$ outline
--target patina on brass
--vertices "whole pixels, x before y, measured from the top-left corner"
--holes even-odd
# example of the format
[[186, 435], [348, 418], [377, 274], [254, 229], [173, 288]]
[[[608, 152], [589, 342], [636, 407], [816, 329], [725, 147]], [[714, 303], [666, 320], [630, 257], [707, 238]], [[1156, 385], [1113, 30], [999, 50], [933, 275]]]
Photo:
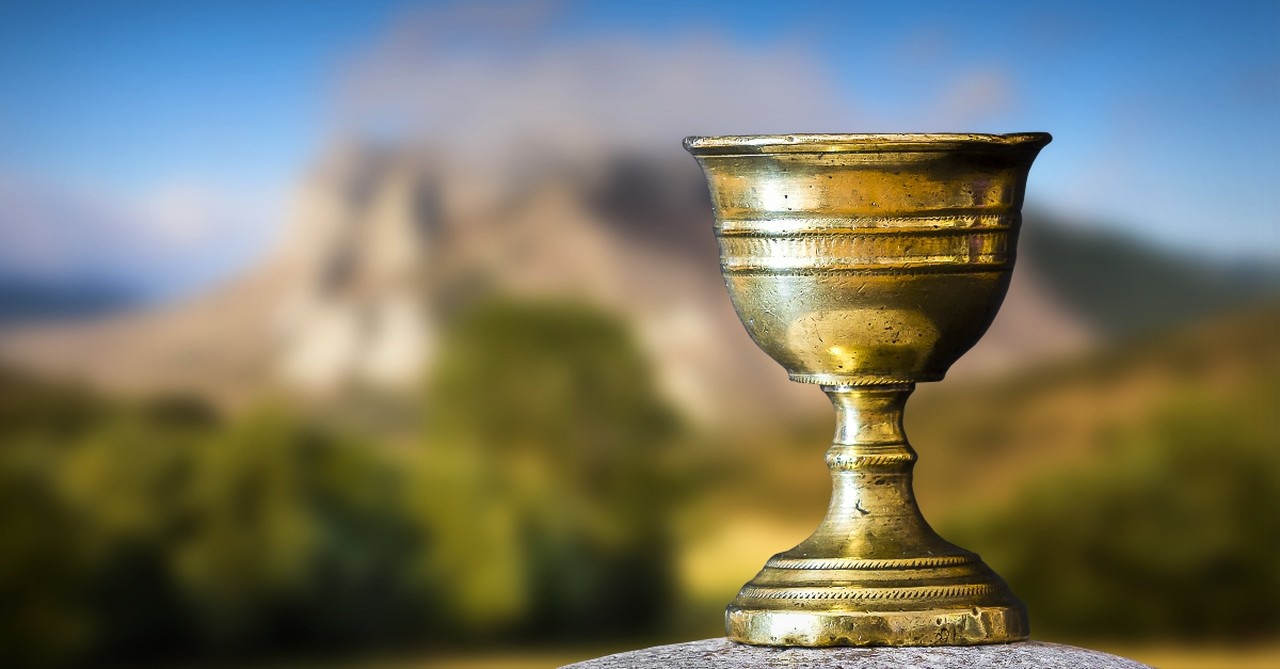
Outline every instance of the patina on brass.
[[924, 520], [913, 496], [911, 474], [916, 457], [902, 431], [902, 409], [916, 382], [935, 381], [989, 328], [1009, 285], [1027, 173], [1038, 151], [1051, 140], [1047, 133], [1007, 134], [878, 134], [693, 137], [684, 141], [705, 172], [712, 199], [723, 275], [735, 308], [751, 337], [798, 382], [819, 384], [837, 409], [837, 430], [826, 458], [835, 485], [827, 515], [813, 535], [796, 547], [772, 557], [726, 610], [728, 637], [749, 644], [796, 646], [875, 645], [959, 645], [1007, 642], [1028, 638], [1026, 607], [978, 556], [942, 540]]

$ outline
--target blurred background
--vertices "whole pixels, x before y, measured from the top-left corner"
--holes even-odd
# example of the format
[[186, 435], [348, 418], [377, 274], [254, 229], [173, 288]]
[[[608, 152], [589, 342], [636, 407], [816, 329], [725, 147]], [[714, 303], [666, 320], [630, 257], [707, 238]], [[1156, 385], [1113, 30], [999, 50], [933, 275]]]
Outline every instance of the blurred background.
[[600, 2], [5, 3], [0, 20], [0, 665], [551, 667], [616, 650], [720, 635], [722, 608], [770, 555], [802, 540], [821, 518], [830, 486], [822, 459], [834, 420], [819, 389], [795, 384], [748, 340], [722, 288], [704, 182], [679, 140], [689, 134], [912, 131], [1051, 131], [1056, 138], [1033, 167], [1014, 286], [991, 332], [941, 383], [920, 387], [908, 411], [920, 503], [942, 535], [982, 554], [1029, 605], [1035, 638], [1099, 647], [1167, 667], [1280, 666], [1280, 54], [1280, 4], [1260, 2], [882, 3]]

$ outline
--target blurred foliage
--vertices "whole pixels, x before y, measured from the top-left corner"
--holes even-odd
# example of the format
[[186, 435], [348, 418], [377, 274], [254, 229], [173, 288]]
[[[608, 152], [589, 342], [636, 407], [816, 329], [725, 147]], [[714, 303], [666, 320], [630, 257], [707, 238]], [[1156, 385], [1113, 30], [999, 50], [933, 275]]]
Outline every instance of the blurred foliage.
[[[646, 362], [625, 325], [580, 305], [489, 300], [465, 308], [445, 325], [438, 362], [425, 380], [414, 421], [384, 432], [350, 429], [350, 411], [308, 418], [296, 407], [271, 403], [227, 419], [192, 397], [119, 400], [10, 373], [0, 375], [0, 666], [239, 658], [274, 653], [328, 653], [359, 650], [634, 638], [680, 617], [690, 595], [677, 589], [675, 528], [686, 518], [769, 512], [789, 514], [807, 529], [828, 489], [813, 449], [826, 435], [701, 435], [702, 454], [691, 454], [679, 417], [659, 397]], [[1037, 636], [1064, 639], [1248, 639], [1272, 635], [1280, 624], [1280, 513], [1280, 427], [1273, 414], [1280, 401], [1280, 311], [1271, 309], [1170, 336], [1155, 337], [1048, 371], [921, 398], [908, 428], [922, 452], [921, 498], [946, 499], [950, 518], [926, 508], [948, 538], [981, 552], [1029, 604]], [[720, 463], [693, 482], [690, 472], [711, 459]]]
[[[402, 513], [396, 469], [367, 444], [303, 426], [285, 410], [265, 408], [225, 426], [189, 401], [166, 400], [142, 406], [86, 402], [74, 430], [56, 422], [41, 430], [33, 421], [4, 421], [0, 466], [0, 535], [6, 548], [0, 555], [0, 651], [9, 666], [39, 665], [78, 660], [140, 660], [174, 654], [231, 655], [286, 646], [304, 638], [312, 645], [339, 647], [392, 636], [413, 620], [411, 594], [397, 580], [414, 548], [414, 519]], [[23, 404], [25, 409], [65, 418], [58, 394], [46, 388], [40, 393], [54, 405]], [[28, 383], [4, 388], [5, 395], [32, 390]]]
[[0, 665], [17, 666], [138, 661], [177, 657], [232, 658], [252, 654], [455, 643], [460, 640], [620, 633], [654, 625], [672, 599], [662, 452], [679, 431], [674, 414], [656, 399], [644, 362], [620, 324], [583, 308], [494, 302], [462, 315], [446, 333], [442, 363], [430, 380], [424, 434], [404, 444], [353, 438], [281, 406], [264, 406], [226, 422], [199, 401], [173, 396], [144, 403], [120, 402], [6, 372], [0, 380]]
[[417, 483], [417, 509], [432, 519], [440, 545], [427, 567], [454, 587], [440, 605], [457, 624], [456, 633], [489, 633], [509, 626], [542, 639], [558, 637], [591, 638], [651, 630], [675, 596], [670, 569], [669, 510], [674, 487], [669, 448], [679, 429], [674, 411], [659, 400], [648, 365], [622, 324], [577, 305], [488, 301], [459, 316], [449, 330], [429, 394], [428, 443]]
[[1260, 408], [1280, 406], [1280, 377], [1241, 397], [1227, 399], [1191, 394], [1169, 403], [1143, 423], [1115, 427], [1104, 443], [1109, 457], [1044, 477], [1030, 485], [1012, 506], [977, 517], [977, 522], [948, 529], [962, 545], [980, 546], [985, 557], [1029, 605], [1037, 634], [1074, 638], [1250, 639], [1274, 635], [1280, 624], [1280, 564], [1275, 557], [1280, 538], [1280, 431], [1276, 423], [1251, 420]]

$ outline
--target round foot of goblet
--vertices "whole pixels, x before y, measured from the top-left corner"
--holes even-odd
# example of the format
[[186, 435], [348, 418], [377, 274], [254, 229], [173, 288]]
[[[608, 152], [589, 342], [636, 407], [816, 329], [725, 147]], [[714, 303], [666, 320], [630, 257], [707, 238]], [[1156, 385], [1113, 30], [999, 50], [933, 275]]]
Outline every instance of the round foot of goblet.
[[819, 647], [844, 646], [928, 646], [977, 645], [1016, 642], [1027, 639], [1029, 635], [1025, 609], [1016, 604], [970, 606], [966, 608], [947, 605], [934, 606], [915, 610], [818, 610], [812, 611], [759, 608], [734, 604], [726, 612], [727, 635], [731, 640], [752, 645]]
[[796, 559], [783, 554], [772, 558], [761, 573], [743, 588], [726, 613], [727, 636], [734, 641], [755, 645], [824, 647], [831, 646], [897, 646], [972, 645], [1013, 642], [1028, 638], [1029, 626], [1025, 606], [1015, 598], [1004, 582], [973, 553], [960, 552], [956, 554], [875, 560], [840, 558]]
[[826, 458], [835, 485], [828, 513], [814, 534], [796, 547], [771, 558], [760, 573], [743, 587], [725, 615], [728, 638], [748, 644], [778, 646], [901, 646], [972, 645], [1013, 642], [1028, 638], [1029, 626], [1025, 607], [1012, 593], [1007, 584], [976, 555], [940, 538], [923, 519], [911, 490], [911, 471], [916, 457], [901, 431], [903, 409], [911, 385], [872, 387], [824, 387], [837, 409], [838, 431]]

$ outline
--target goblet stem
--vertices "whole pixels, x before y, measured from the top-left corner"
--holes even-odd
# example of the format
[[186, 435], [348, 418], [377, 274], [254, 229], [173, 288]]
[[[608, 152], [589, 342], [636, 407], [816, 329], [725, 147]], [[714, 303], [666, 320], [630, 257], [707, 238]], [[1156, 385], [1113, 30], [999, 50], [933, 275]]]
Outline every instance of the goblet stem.
[[912, 488], [912, 472], [917, 456], [908, 443], [903, 430], [903, 410], [914, 383], [870, 386], [823, 386], [837, 412], [837, 426], [833, 442], [826, 454], [826, 463], [832, 474], [833, 490], [826, 517], [812, 536], [787, 554], [801, 555], [826, 554], [865, 559], [899, 559], [910, 555], [964, 552], [941, 539], [929, 526], [919, 510]]
[[745, 586], [727, 612], [727, 629], [731, 639], [753, 644], [821, 646], [836, 645], [926, 645], [1007, 642], [1027, 637], [1026, 611], [1004, 582], [975, 555], [943, 540], [924, 520], [912, 491], [912, 471], [917, 458], [903, 432], [903, 409], [915, 384], [859, 385], [822, 386], [837, 411], [837, 430], [825, 458], [833, 478], [833, 491], [826, 517], [811, 536], [794, 548], [771, 558], [761, 572]]
[[855, 554], [861, 557], [898, 550], [883, 544], [885, 523], [890, 521], [898, 529], [924, 531], [936, 538], [918, 509], [912, 487], [912, 472], [917, 456], [908, 443], [903, 432], [903, 408], [915, 384], [882, 386], [823, 386], [837, 412], [836, 434], [825, 458], [833, 480], [833, 491], [826, 519], [809, 542], [820, 542], [829, 548], [835, 543], [842, 554]]

